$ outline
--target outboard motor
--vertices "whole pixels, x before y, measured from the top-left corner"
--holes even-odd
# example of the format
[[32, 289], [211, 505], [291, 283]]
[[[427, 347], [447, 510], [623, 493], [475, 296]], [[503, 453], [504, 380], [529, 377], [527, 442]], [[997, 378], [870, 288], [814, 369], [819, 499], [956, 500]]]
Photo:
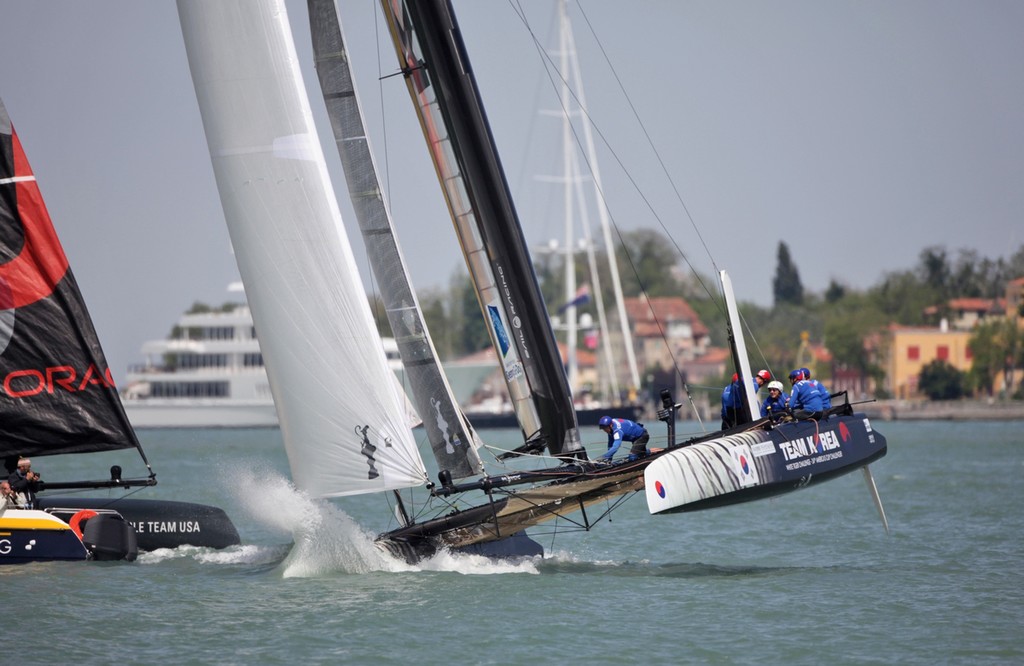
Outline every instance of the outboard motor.
[[99, 561], [114, 561], [119, 560], [134, 561], [138, 555], [137, 537], [134, 528], [120, 514], [112, 513], [100, 513], [83, 522], [82, 533], [82, 540], [92, 559]]

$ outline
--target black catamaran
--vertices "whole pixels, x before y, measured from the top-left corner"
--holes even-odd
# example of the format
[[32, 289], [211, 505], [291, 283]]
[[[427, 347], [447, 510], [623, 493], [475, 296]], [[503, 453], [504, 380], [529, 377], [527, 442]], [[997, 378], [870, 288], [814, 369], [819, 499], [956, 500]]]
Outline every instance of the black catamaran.
[[[189, 544], [222, 547], [239, 542], [237, 531], [221, 509], [189, 503], [115, 498], [53, 497], [54, 491], [89, 489], [127, 489], [156, 485], [156, 476], [124, 412], [92, 322], [48, 214], [35, 179], [5, 107], [0, 100], [0, 379], [0, 419], [4, 423], [0, 452], [7, 474], [13, 472], [20, 458], [135, 449], [149, 473], [143, 478], [123, 478], [120, 466], [110, 468], [110, 478], [90, 481], [41, 481], [36, 507], [0, 509], [0, 564], [41, 560], [134, 559], [138, 551]], [[136, 534], [135, 525], [156, 523], [176, 525], [174, 530]]]
[[[738, 428], [678, 443], [673, 440], [677, 406], [665, 391], [660, 416], [670, 433], [667, 447], [643, 459], [615, 464], [588, 462], [580, 437], [570, 392], [528, 252], [451, 6], [446, 0], [381, 0], [390, 31], [521, 427], [523, 443], [512, 455], [544, 458], [551, 467], [486, 474], [479, 453], [480, 439], [451, 397], [402, 262], [364, 131], [335, 1], [307, 0], [317, 71], [362, 234], [437, 465], [439, 484], [431, 483], [407, 424], [401, 422], [400, 393], [387, 366], [341, 221], [296, 59], [287, 13], [281, 0], [240, 0], [218, 3], [178, 0], [182, 29], [222, 203], [262, 348], [294, 482], [301, 489], [321, 498], [393, 490], [400, 526], [379, 536], [380, 547], [412, 560], [446, 547], [493, 554], [537, 554], [541, 547], [525, 536], [525, 529], [557, 519], [588, 530], [633, 493], [646, 488], [651, 513], [670, 513], [757, 499], [802, 487], [867, 465], [885, 453], [886, 441], [846, 404], [822, 420], [778, 427], [751, 419]], [[432, 500], [410, 512], [398, 490], [427, 485]], [[741, 345], [735, 353], [743, 377], [752, 377]], [[451, 496], [478, 503], [467, 509], [452, 509]], [[596, 516], [586, 510], [599, 503], [606, 505]]]

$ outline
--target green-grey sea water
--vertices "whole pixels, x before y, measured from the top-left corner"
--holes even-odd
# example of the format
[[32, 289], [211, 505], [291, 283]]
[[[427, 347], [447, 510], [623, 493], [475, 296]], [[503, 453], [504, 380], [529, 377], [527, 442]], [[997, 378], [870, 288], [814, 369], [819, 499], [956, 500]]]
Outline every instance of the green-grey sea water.
[[[385, 559], [370, 544], [370, 535], [388, 526], [388, 507], [378, 498], [351, 498], [327, 504], [310, 500], [288, 488], [287, 465], [277, 430], [143, 431], [141, 437], [161, 484], [139, 496], [183, 499], [222, 505], [238, 526], [244, 545], [221, 551], [193, 549], [144, 553], [136, 563], [46, 563], [0, 568], [7, 656], [18, 664], [555, 664], [690, 663], [753, 664], [1024, 664], [1024, 516], [1024, 448], [1019, 423], [875, 422], [889, 441], [889, 454], [872, 466], [893, 533], [885, 535], [860, 472], [776, 499], [692, 514], [652, 517], [639, 494], [591, 532], [538, 536], [549, 552], [543, 559], [509, 564], [448, 555], [414, 568]], [[33, 461], [46, 478], [58, 478], [85, 464], [91, 478], [129, 454], [102, 454], [96, 464], [77, 457]], [[507, 432], [484, 433], [494, 442], [511, 441]]]

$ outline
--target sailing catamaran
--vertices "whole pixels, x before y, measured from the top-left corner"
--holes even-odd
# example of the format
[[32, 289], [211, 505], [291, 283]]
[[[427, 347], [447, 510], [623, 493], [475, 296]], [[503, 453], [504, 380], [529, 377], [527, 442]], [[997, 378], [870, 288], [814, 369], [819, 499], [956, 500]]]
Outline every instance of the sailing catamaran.
[[[156, 476], [126, 416], [83, 299], [48, 214], [35, 179], [5, 107], [0, 100], [0, 262], [0, 416], [5, 427], [0, 450], [8, 474], [14, 471], [18, 458], [135, 449], [150, 473], [144, 478], [123, 478], [121, 466], [112, 466], [109, 479], [90, 481], [42, 481], [39, 493], [73, 489], [128, 488], [156, 485]], [[239, 543], [238, 533], [222, 510], [212, 507], [180, 502], [111, 498], [51, 497], [42, 495], [34, 508], [0, 508], [0, 564], [46, 560], [135, 559], [138, 551], [188, 544], [218, 547]], [[134, 527], [155, 523], [176, 527], [155, 533]]]
[[[750, 500], [792, 490], [866, 465], [885, 453], [886, 441], [846, 405], [824, 420], [774, 428], [756, 416], [751, 395], [744, 426], [680, 443], [673, 441], [677, 406], [665, 390], [660, 415], [670, 433], [666, 449], [639, 460], [607, 465], [589, 461], [581, 444], [570, 392], [532, 265], [451, 7], [445, 0], [415, 2], [381, 1], [389, 28], [519, 420], [524, 442], [513, 455], [547, 454], [555, 466], [488, 475], [483, 468], [478, 437], [447, 390], [398, 250], [361, 119], [334, 0], [308, 0], [317, 71], [359, 222], [403, 360], [413, 379], [412, 389], [437, 463], [439, 486], [432, 483], [407, 426], [401, 422], [399, 404], [336, 203], [298, 66], [286, 11], [281, 0], [240, 0], [217, 3], [177, 0], [186, 49], [224, 211], [261, 343], [295, 485], [320, 498], [392, 490], [400, 526], [378, 537], [382, 548], [411, 560], [447, 547], [496, 554], [537, 554], [541, 546], [524, 536], [526, 529], [558, 518], [588, 530], [631, 494], [646, 487], [670, 504], [650, 507], [656, 514]], [[410, 513], [397, 491], [420, 486], [430, 489], [430, 503]], [[479, 497], [472, 509], [453, 509], [447, 497]], [[742, 345], [734, 352], [744, 377], [752, 377]], [[587, 508], [601, 502], [607, 506], [598, 516], [588, 516]]]

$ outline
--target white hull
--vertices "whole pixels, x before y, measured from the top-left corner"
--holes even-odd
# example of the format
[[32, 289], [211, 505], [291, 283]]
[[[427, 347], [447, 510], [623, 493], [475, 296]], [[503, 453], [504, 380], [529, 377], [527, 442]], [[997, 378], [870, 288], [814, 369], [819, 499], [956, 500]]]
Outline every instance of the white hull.
[[140, 400], [125, 400], [124, 404], [129, 420], [135, 429], [179, 428], [233, 428], [278, 427], [278, 419], [272, 400], [251, 400], [153, 399]]

